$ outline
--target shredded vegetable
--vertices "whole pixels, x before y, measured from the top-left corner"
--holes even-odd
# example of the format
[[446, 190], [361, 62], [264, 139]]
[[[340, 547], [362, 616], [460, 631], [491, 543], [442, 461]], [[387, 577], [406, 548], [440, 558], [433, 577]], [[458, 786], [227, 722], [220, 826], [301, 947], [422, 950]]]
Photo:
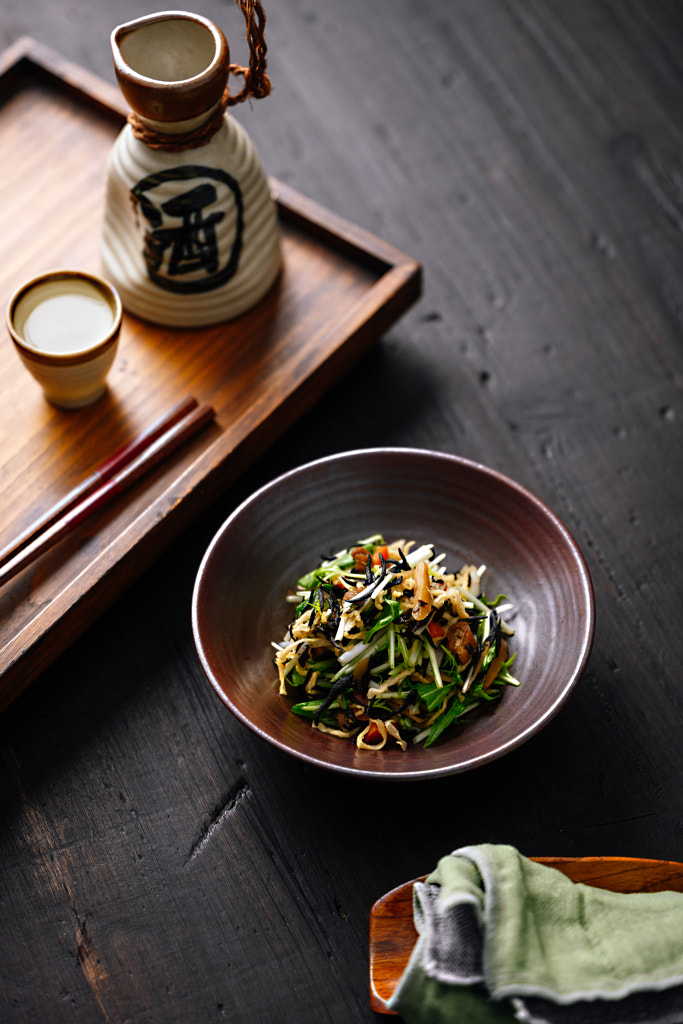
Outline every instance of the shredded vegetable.
[[499, 699], [505, 685], [520, 685], [509, 670], [516, 655], [509, 652], [507, 640], [514, 632], [503, 616], [513, 608], [502, 594], [490, 601], [480, 587], [485, 566], [464, 565], [456, 574], [448, 572], [431, 544], [397, 541], [387, 545], [379, 533], [322, 560], [318, 566], [301, 578], [287, 600], [297, 605], [283, 641], [273, 643], [281, 695], [295, 699], [292, 710], [310, 721], [312, 728], [353, 741], [358, 748], [376, 750], [396, 743], [404, 752], [412, 744], [432, 745], [451, 724], [463, 723], [474, 709]]

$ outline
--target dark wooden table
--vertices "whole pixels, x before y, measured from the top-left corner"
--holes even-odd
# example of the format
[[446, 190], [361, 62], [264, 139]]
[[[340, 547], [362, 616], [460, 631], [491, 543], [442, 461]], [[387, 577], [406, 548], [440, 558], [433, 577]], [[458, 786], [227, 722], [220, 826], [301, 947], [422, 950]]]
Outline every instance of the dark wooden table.
[[[0, 829], [0, 1021], [330, 1023], [368, 1020], [367, 916], [374, 900], [394, 886], [431, 869], [439, 856], [464, 843], [511, 842], [528, 855], [618, 855], [683, 860], [683, 398], [683, 8], [677, 1], [541, 0], [375, 0], [281, 0], [266, 4], [273, 96], [238, 111], [269, 172], [337, 213], [368, 228], [424, 263], [424, 296], [345, 380], [256, 464], [0, 717], [2, 825]], [[270, 748], [235, 720], [210, 689], [196, 657], [190, 629], [190, 595], [199, 560], [215, 531], [239, 500], [282, 471], [327, 453], [375, 445], [410, 445], [462, 454], [504, 471], [543, 498], [570, 528], [588, 561], [596, 592], [597, 626], [594, 651], [582, 682], [554, 722], [522, 748], [483, 769], [426, 784], [373, 784], [314, 770]], [[21, 0], [0, 10], [0, 46], [27, 33], [112, 82], [108, 37], [114, 24], [149, 12], [142, 2]], [[232, 4], [209, 0], [200, 10], [224, 26], [239, 61], [242, 21]]]

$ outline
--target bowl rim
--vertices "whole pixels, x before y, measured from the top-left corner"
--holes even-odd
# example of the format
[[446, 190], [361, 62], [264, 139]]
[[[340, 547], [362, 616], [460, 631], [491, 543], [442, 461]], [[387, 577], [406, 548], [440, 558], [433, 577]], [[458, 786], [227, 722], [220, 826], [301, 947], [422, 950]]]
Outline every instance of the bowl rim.
[[[194, 582], [191, 610], [192, 630], [196, 650], [205, 675], [221, 701], [239, 721], [261, 738], [278, 749], [316, 767], [346, 775], [391, 781], [411, 781], [443, 777], [471, 770], [489, 763], [516, 749], [543, 729], [563, 707], [586, 669], [594, 641], [596, 624], [594, 588], [586, 560], [572, 533], [544, 500], [503, 472], [475, 460], [448, 452], [410, 446], [378, 446], [365, 448], [357, 448], [314, 459], [286, 471], [257, 488], [231, 512], [213, 536], [201, 560]], [[490, 750], [454, 765], [448, 765], [392, 771], [369, 767], [359, 768], [333, 763], [281, 741], [261, 728], [240, 710], [229, 698], [214, 673], [203, 646], [200, 627], [199, 601], [204, 579], [212, 554], [231, 525], [252, 503], [304, 472], [314, 471], [320, 467], [362, 456], [383, 456], [392, 455], [443, 459], [450, 464], [487, 476], [503, 487], [510, 488], [536, 509], [561, 537], [565, 547], [572, 555], [577, 571], [576, 576], [585, 607], [578, 657], [560, 692], [544, 713], [519, 732]]]

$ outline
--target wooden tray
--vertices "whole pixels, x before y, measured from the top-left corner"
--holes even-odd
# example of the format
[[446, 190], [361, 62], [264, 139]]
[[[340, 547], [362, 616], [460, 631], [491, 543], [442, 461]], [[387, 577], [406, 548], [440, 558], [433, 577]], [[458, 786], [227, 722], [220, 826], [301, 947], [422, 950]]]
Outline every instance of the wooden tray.
[[[417, 933], [413, 924], [413, 887], [415, 881], [424, 880], [425, 875], [393, 889], [374, 904], [370, 914], [370, 1004], [375, 1012], [391, 1015], [397, 1015], [387, 1005], [406, 967], [417, 938]], [[620, 857], [585, 857], [581, 858], [537, 857], [531, 859], [558, 869], [573, 881], [595, 886], [617, 892], [634, 892], [683, 891], [683, 864], [676, 862]]]
[[[181, 398], [191, 394], [216, 408], [216, 422], [125, 496], [0, 589], [0, 709], [4, 708], [218, 494], [331, 386], [420, 295], [420, 265], [386, 243], [335, 216], [280, 183], [272, 181], [283, 233], [284, 271], [276, 287], [255, 310], [227, 325], [192, 331], [158, 328], [126, 315], [108, 394], [90, 408], [71, 413], [51, 407], [17, 358], [6, 333], [0, 351], [0, 548], [102, 461]], [[3, 229], [0, 235], [0, 299], [4, 309], [13, 291], [27, 278], [55, 266], [100, 271], [98, 254], [107, 156], [128, 111], [117, 89], [25, 38], [0, 57], [0, 205]]]

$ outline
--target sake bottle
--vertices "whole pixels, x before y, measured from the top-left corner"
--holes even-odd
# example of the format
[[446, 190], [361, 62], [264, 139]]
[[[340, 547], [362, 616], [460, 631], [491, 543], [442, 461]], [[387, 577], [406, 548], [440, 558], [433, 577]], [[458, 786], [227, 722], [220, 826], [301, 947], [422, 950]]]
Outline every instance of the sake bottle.
[[244, 128], [228, 113], [226, 96], [230, 65], [228, 42], [219, 27], [204, 17], [186, 12], [159, 12], [124, 24], [113, 30], [111, 42], [117, 81], [132, 111], [111, 152], [108, 163], [101, 250], [104, 274], [118, 289], [125, 311], [157, 324], [187, 328], [210, 325], [238, 317], [258, 303], [274, 285], [281, 268], [280, 234], [276, 209], [259, 155]]

